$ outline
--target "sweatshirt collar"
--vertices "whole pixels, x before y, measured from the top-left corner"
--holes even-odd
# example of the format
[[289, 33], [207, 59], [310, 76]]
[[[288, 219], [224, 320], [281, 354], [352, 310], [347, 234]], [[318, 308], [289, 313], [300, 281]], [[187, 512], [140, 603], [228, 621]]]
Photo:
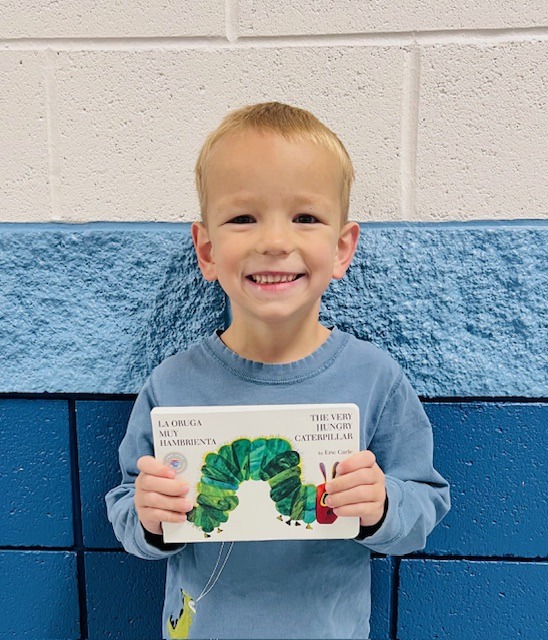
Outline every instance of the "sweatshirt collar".
[[227, 347], [222, 341], [219, 335], [221, 331], [216, 331], [205, 340], [204, 347], [226, 368], [239, 377], [252, 382], [272, 384], [286, 384], [298, 382], [317, 375], [330, 366], [347, 343], [350, 336], [334, 327], [326, 341], [316, 350], [304, 358], [288, 363], [278, 364], [264, 363], [251, 360], [242, 357]]

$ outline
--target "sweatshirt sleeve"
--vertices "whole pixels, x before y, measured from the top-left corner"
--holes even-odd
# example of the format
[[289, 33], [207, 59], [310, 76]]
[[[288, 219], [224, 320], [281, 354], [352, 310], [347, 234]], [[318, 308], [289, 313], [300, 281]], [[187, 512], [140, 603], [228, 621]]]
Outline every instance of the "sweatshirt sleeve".
[[402, 555], [425, 548], [427, 536], [446, 514], [450, 507], [449, 483], [433, 468], [433, 440], [431, 426], [419, 400], [405, 375], [401, 371], [390, 391], [368, 448], [375, 454], [379, 466], [385, 474], [388, 505], [386, 516], [380, 528], [370, 536], [357, 541], [374, 551], [394, 555]]
[[119, 459], [122, 476], [122, 481], [120, 485], [110, 490], [106, 496], [107, 513], [109, 520], [112, 524], [116, 537], [121, 543], [126, 551], [141, 558], [149, 560], [163, 559], [181, 550], [184, 545], [176, 547], [172, 545], [154, 545], [149, 542], [137, 514], [134, 501], [135, 487], [135, 481], [139, 473], [137, 466], [137, 460], [143, 455], [154, 455], [150, 415], [150, 411], [156, 404], [152, 388], [152, 383], [149, 378], [137, 398], [130, 417], [127, 430], [119, 449]]

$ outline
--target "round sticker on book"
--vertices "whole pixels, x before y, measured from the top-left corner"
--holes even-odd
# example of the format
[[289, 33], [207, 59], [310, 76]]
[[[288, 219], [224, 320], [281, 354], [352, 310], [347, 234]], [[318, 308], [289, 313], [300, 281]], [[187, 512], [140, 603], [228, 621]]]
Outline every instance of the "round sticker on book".
[[164, 459], [164, 464], [170, 467], [178, 474], [184, 471], [188, 465], [187, 459], [183, 455], [176, 453], [171, 453], [166, 455]]

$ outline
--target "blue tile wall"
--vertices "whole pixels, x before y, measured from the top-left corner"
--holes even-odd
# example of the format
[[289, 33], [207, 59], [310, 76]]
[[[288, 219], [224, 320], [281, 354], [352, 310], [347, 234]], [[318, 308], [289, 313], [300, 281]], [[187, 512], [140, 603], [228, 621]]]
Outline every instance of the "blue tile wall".
[[424, 406], [433, 425], [438, 466], [452, 486], [452, 510], [428, 539], [427, 552], [437, 555], [484, 556], [546, 557], [548, 550], [546, 527], [548, 516], [548, 475], [546, 471], [546, 453], [548, 449], [548, 404], [478, 403], [452, 404], [429, 403]]
[[430, 638], [441, 638], [449, 640], [483, 640], [487, 639], [510, 640], [525, 638], [539, 640], [546, 637], [548, 626], [548, 606], [546, 588], [548, 575], [546, 563], [537, 563], [468, 561], [402, 560], [400, 570], [398, 625], [398, 640], [420, 640]]
[[[159, 637], [159, 628], [163, 597], [165, 562], [154, 563], [142, 561], [122, 553], [108, 552], [88, 552], [85, 557], [86, 571], [89, 633], [89, 640], [98, 640], [102, 638], [118, 638], [122, 640], [132, 640]], [[372, 602], [371, 635], [372, 640], [389, 640], [391, 620], [391, 598], [393, 563], [391, 559], [377, 557], [372, 560], [372, 581], [373, 595]], [[105, 584], [105, 576], [109, 576], [108, 584]], [[112, 606], [114, 600], [117, 604], [116, 608]], [[123, 593], [125, 597], [118, 597]]]
[[88, 616], [89, 640], [115, 639], [124, 640], [139, 640], [161, 638], [161, 621], [166, 565], [165, 561], [155, 562], [147, 562], [120, 552], [87, 552], [85, 556], [86, 580], [86, 597]]
[[76, 405], [76, 426], [77, 430], [83, 538], [84, 545], [88, 548], [115, 548], [120, 546], [107, 519], [104, 497], [108, 490], [117, 485], [121, 479], [118, 463], [118, 447], [123, 437], [134, 401], [78, 401]]
[[374, 557], [371, 562], [371, 607], [370, 630], [371, 640], [390, 640], [392, 612], [394, 605], [392, 595], [395, 563], [393, 559], [384, 557]]
[[[187, 225], [0, 225], [0, 488], [0, 638], [100, 639], [146, 640], [159, 637], [165, 564], [141, 561], [122, 552], [105, 517], [104, 495], [119, 479], [117, 452], [137, 389], [155, 362], [227, 322], [226, 300], [218, 288], [201, 282], [191, 248]], [[546, 224], [506, 224], [498, 225], [363, 225], [361, 245], [348, 277], [329, 288], [322, 307], [322, 317], [387, 349], [404, 365], [419, 392], [428, 400], [424, 406], [434, 426], [436, 465], [452, 484], [453, 510], [430, 537], [426, 549], [406, 558], [373, 558], [371, 640], [390, 640], [542, 638], [546, 625], [548, 487], [546, 469], [548, 410], [548, 373], [546, 365]]]
[[76, 573], [76, 554], [71, 552], [53, 551], [28, 551], [2, 550], [0, 554], [0, 638], [34, 639], [79, 640], [80, 635], [78, 595]]
[[73, 520], [68, 411], [67, 401], [59, 401], [11, 399], [0, 399], [0, 477], [2, 489], [2, 508], [0, 512], [0, 546], [14, 546], [67, 547], [73, 544]]
[[[372, 566], [372, 639], [390, 640], [396, 620], [399, 640], [431, 638], [473, 638], [478, 629], [489, 628], [493, 620], [504, 619], [499, 599], [508, 598], [513, 626], [505, 624], [497, 637], [510, 638], [539, 630], [545, 605], [540, 595], [530, 595], [531, 586], [548, 581], [546, 558], [548, 549], [545, 536], [546, 508], [546, 442], [548, 403], [429, 402], [424, 406], [433, 424], [438, 468], [450, 479], [453, 487], [453, 510], [431, 536], [423, 559], [374, 558]], [[33, 517], [23, 531], [10, 523], [2, 528], [1, 583], [0, 618], [7, 633], [30, 605], [37, 622], [29, 617], [29, 637], [34, 634], [39, 620], [45, 627], [42, 638], [64, 623], [59, 638], [90, 638], [115, 637], [131, 639], [154, 636], [161, 608], [164, 563], [147, 563], [107, 549], [118, 547], [104, 513], [104, 492], [118, 481], [117, 448], [133, 403], [131, 399], [76, 400], [73, 424], [78, 437], [78, 474], [70, 479], [69, 401], [0, 399], [3, 450], [24, 450], [24, 443], [32, 442], [40, 468], [35, 467], [33, 475], [49, 479], [43, 486], [7, 482], [9, 503], [17, 508], [2, 511], [3, 517]], [[47, 525], [71, 522], [71, 486], [80, 490], [82, 547], [73, 545], [72, 537], [56, 537]], [[85, 589], [85, 629], [79, 630], [76, 557], [87, 549], [97, 549], [85, 553], [85, 572], [81, 571], [80, 592]], [[31, 597], [15, 598], [13, 594], [28, 592], [17, 580], [35, 585], [33, 598], [47, 585], [49, 598], [34, 603]], [[27, 545], [68, 547], [66, 551], [45, 552], [5, 549]], [[2, 476], [20, 472], [21, 465], [13, 463], [14, 457], [2, 456]], [[51, 615], [51, 600], [61, 596], [70, 613], [57, 617]], [[56, 494], [63, 496], [61, 516], [51, 516]], [[114, 608], [111, 602], [123, 589], [125, 596]], [[502, 587], [514, 584], [511, 599]], [[39, 505], [46, 505], [48, 516], [38, 513]], [[541, 562], [527, 562], [525, 558], [541, 558]], [[29, 495], [34, 506], [26, 510]], [[450, 554], [452, 560], [435, 559]], [[481, 597], [482, 608], [475, 606]]]

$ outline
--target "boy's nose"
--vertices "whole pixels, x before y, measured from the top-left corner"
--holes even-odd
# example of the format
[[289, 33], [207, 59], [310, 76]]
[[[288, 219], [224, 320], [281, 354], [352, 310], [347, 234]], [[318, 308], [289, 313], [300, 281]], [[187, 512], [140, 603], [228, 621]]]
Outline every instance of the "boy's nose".
[[273, 224], [265, 225], [261, 232], [256, 248], [259, 253], [274, 255], [287, 254], [291, 253], [294, 249], [293, 235], [290, 228], [284, 224], [275, 223]]

